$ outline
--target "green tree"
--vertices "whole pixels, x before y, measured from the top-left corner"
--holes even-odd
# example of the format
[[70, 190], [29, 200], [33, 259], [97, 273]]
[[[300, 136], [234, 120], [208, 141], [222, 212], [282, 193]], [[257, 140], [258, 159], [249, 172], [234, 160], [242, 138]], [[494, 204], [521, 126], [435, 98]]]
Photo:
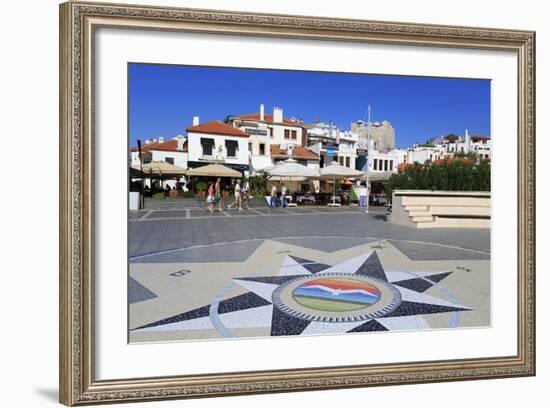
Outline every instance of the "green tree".
[[392, 192], [397, 189], [426, 190], [455, 191], [490, 191], [491, 187], [491, 168], [489, 160], [482, 160], [478, 163], [466, 160], [456, 160], [452, 161], [446, 161], [439, 163], [428, 162], [423, 165], [416, 163], [405, 168], [403, 172], [391, 175], [385, 185], [385, 192], [387, 196], [391, 196]]
[[205, 191], [208, 189], [208, 185], [207, 183], [203, 181], [200, 181], [196, 183], [195, 186], [196, 191], [199, 192]]
[[454, 134], [451, 133], [443, 137], [443, 139], [448, 141], [452, 143], [458, 142], [457, 141], [461, 138], [458, 135]]
[[266, 186], [267, 182], [267, 177], [264, 175], [257, 175], [249, 178], [250, 189], [255, 193], [264, 193], [265, 191]]
[[473, 162], [476, 162], [478, 158], [476, 154], [473, 152], [467, 152], [469, 153], [461, 152], [456, 152], [454, 155], [455, 158], [463, 158], [469, 160]]

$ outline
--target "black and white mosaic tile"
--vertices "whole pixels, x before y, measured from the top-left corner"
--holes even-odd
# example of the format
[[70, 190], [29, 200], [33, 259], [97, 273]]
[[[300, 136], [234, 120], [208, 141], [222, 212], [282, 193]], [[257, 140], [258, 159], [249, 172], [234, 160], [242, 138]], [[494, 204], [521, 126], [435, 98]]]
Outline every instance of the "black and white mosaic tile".
[[[322, 334], [372, 332], [399, 330], [414, 330], [431, 328], [423, 317], [430, 315], [467, 313], [473, 309], [459, 303], [453, 298], [438, 297], [425, 292], [441, 283], [454, 272], [448, 270], [429, 272], [386, 271], [378, 251], [384, 250], [385, 246], [379, 246], [374, 249], [367, 248], [365, 252], [331, 265], [325, 260], [310, 259], [290, 253], [285, 255], [278, 273], [255, 276], [245, 275], [232, 278], [230, 288], [238, 288], [245, 293], [223, 299], [224, 291], [220, 292], [222, 298], [199, 307], [132, 328], [130, 332], [174, 330], [209, 330], [223, 337], [238, 337], [241, 329], [262, 329], [269, 336], [288, 336]], [[294, 281], [330, 280], [329, 278], [343, 280], [345, 285], [350, 285], [351, 289], [338, 289], [317, 285], [318, 293], [309, 300], [313, 304], [309, 313], [289, 313], [284, 305], [285, 299], [278, 297], [276, 303], [274, 293]], [[373, 295], [353, 288], [353, 283], [366, 280], [391, 288], [385, 294], [377, 293], [382, 299], [392, 291], [396, 294], [390, 307], [382, 305], [374, 314], [364, 314], [365, 319], [360, 319], [357, 312], [346, 311], [346, 306], [353, 310], [353, 303], [362, 296]], [[332, 318], [315, 318], [315, 313], [321, 313], [327, 310], [342, 317]], [[454, 317], [450, 322], [459, 320]]]

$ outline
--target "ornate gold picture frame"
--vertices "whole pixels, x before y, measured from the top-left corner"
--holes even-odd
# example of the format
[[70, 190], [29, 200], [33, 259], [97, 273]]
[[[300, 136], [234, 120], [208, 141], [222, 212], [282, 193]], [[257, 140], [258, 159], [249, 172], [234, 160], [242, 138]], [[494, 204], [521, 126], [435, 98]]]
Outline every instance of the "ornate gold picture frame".
[[[535, 375], [535, 32], [528, 31], [429, 25], [221, 11], [77, 2], [70, 2], [60, 5], [60, 401], [67, 405], [154, 400], [356, 387], [527, 376]], [[496, 355], [491, 357], [378, 364], [366, 364], [184, 375], [177, 376], [98, 379], [96, 375], [95, 312], [96, 287], [95, 194], [100, 187], [95, 180], [95, 37], [97, 29], [106, 27], [110, 29], [210, 34], [250, 37], [332, 41], [339, 43], [368, 43], [384, 45], [441, 47], [448, 49], [469, 49], [514, 52], [517, 58], [517, 151], [518, 171], [516, 180], [518, 189], [517, 250], [517, 352], [512, 355]]]

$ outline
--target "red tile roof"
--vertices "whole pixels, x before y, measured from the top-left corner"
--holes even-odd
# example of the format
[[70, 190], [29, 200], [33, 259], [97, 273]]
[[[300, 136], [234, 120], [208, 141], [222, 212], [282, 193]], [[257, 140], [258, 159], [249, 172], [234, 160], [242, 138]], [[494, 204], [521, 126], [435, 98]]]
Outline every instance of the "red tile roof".
[[249, 134], [239, 129], [232, 126], [226, 124], [220, 121], [213, 121], [186, 128], [187, 132], [214, 134], [233, 136], [242, 137], [249, 137]]
[[[237, 115], [236, 114], [235, 119], [245, 119], [257, 121], [260, 121], [260, 113], [249, 113], [251, 114], [247, 114]], [[285, 118], [283, 118], [283, 124], [288, 125], [301, 127], [303, 126], [299, 122], [295, 121]], [[264, 114], [264, 122], [273, 123], [273, 115], [271, 114]]]
[[[319, 160], [319, 156], [312, 151], [304, 147], [296, 145], [293, 150], [292, 157], [298, 159], [315, 160]], [[281, 157], [288, 158], [288, 149], [282, 149], [277, 145], [271, 145], [271, 156], [276, 157]]]
[[412, 165], [411, 163], [401, 162], [403, 163], [399, 163], [397, 167], [398, 167], [398, 171], [399, 173], [403, 171], [408, 167]]
[[472, 141], [486, 140], [490, 140], [490, 137], [486, 136], [478, 135], [472, 135], [470, 136]]
[[458, 162], [470, 163], [473, 161], [472, 160], [465, 157], [450, 157], [448, 158], [436, 160], [431, 161], [432, 164], [441, 164], [445, 163]]
[[[142, 153], [146, 153], [150, 151], [160, 151], [187, 152], [188, 148], [187, 143], [185, 143], [182, 150], [177, 150], [178, 141], [174, 139], [168, 141], [160, 143], [159, 142], [155, 143], [151, 143], [142, 145]], [[138, 151], [138, 147], [133, 147], [130, 151]]]
[[[430, 161], [431, 164], [435, 164], [437, 165], [446, 163], [459, 162], [470, 163], [473, 161], [465, 157], [449, 157], [447, 158], [435, 160]], [[416, 164], [414, 163], [408, 163], [404, 162], [398, 164], [398, 171], [399, 173], [403, 171], [408, 167], [413, 166]], [[423, 166], [423, 164], [419, 163], [417, 164]]]

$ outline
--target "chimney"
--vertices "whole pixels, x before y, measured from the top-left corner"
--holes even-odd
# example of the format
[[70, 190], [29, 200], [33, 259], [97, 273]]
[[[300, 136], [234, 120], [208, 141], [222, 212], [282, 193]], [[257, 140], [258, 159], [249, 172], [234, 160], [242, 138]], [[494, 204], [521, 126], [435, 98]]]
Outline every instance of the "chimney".
[[193, 119], [193, 126], [198, 126], [200, 124], [199, 117], [200, 116], [194, 116]]
[[263, 121], [264, 121], [264, 104], [260, 104], [260, 120]]
[[273, 110], [273, 122], [276, 123], [282, 123], [283, 121], [283, 109], [280, 107], [274, 107]]
[[178, 135], [174, 138], [177, 140], [177, 148], [175, 148], [179, 151], [182, 151], [185, 143], [185, 137], [182, 135]]
[[287, 150], [287, 155], [289, 158], [293, 158], [293, 154], [294, 146], [296, 145], [292, 144], [289, 144]]

